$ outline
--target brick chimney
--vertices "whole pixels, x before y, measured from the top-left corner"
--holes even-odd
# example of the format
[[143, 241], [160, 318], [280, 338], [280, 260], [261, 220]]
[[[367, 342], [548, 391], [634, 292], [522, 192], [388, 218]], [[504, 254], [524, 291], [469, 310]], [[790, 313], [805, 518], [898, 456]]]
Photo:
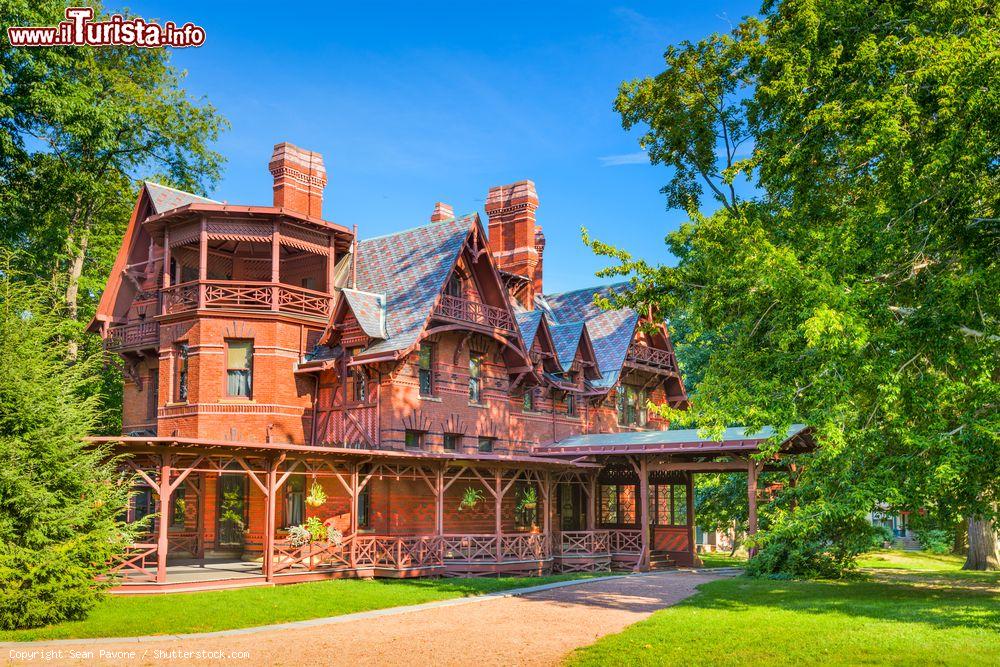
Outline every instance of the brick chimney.
[[542, 271], [543, 267], [543, 255], [546, 242], [545, 237], [540, 226], [536, 226], [534, 236], [534, 245], [538, 258], [534, 274], [532, 278], [534, 294], [538, 295], [543, 293]]
[[[490, 250], [500, 270], [525, 277], [530, 281], [527, 291], [522, 298], [523, 305], [532, 309], [535, 294], [541, 291], [541, 255], [536, 235], [535, 212], [539, 204], [534, 182], [523, 180], [508, 185], [491, 187], [488, 193], [485, 208], [489, 221], [488, 228]], [[544, 247], [544, 236], [540, 247]]]
[[323, 189], [328, 181], [321, 153], [305, 150], [287, 142], [275, 144], [268, 168], [274, 179], [273, 190], [273, 206], [287, 208], [312, 217], [322, 218]]
[[453, 208], [449, 205], [442, 202], [437, 202], [430, 218], [431, 222], [438, 222], [451, 219], [455, 217]]

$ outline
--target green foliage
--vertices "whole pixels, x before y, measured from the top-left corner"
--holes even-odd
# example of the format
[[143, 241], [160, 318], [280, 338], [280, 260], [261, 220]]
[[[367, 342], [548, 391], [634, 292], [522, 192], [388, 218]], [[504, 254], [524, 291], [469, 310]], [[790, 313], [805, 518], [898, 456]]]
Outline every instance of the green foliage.
[[[632, 291], [617, 302], [644, 311], [650, 305], [677, 321], [678, 348], [695, 350], [699, 379], [688, 414], [663, 408], [665, 417], [712, 432], [730, 424], [781, 429], [799, 421], [815, 428], [820, 449], [800, 461], [804, 469], [796, 489], [801, 512], [812, 513], [809, 503], [839, 506], [843, 516], [866, 512], [879, 503], [912, 508], [927, 507], [951, 520], [966, 515], [995, 516], [1000, 499], [1000, 331], [1000, 132], [1000, 27], [994, 3], [970, 0], [926, 4], [833, 0], [821, 3], [767, 2], [760, 18], [745, 19], [730, 33], [667, 49], [664, 71], [655, 77], [623, 84], [615, 104], [626, 128], [643, 126], [651, 161], [671, 167], [667, 203], [687, 209], [692, 221], [666, 238], [677, 267], [655, 266], [584, 235], [594, 251], [614, 261], [603, 276], [630, 276]], [[803, 523], [790, 523], [803, 529], [803, 540], [824, 541]], [[710, 193], [715, 212], [703, 212], [703, 191]], [[756, 187], [741, 197], [741, 173]], [[773, 530], [792, 520], [790, 513], [777, 518]]]
[[468, 509], [474, 509], [484, 498], [483, 490], [473, 487], [468, 487], [463, 491], [463, 495], [459, 505], [459, 510]]
[[131, 537], [117, 519], [127, 505], [129, 481], [116, 475], [114, 462], [108, 462], [102, 449], [85, 447], [83, 438], [96, 421], [98, 407], [93, 385], [98, 357], [80, 356], [69, 365], [56, 335], [62, 316], [52, 312], [44, 291], [16, 280], [7, 261], [0, 270], [0, 461], [0, 609], [0, 628], [30, 627], [81, 617], [100, 600], [104, 585], [95, 581], [112, 557], [120, 553]]
[[878, 549], [883, 548], [887, 544], [892, 544], [895, 537], [893, 531], [886, 526], [878, 525], [880, 526], [874, 526], [874, 532], [871, 549]]
[[826, 514], [807, 516], [799, 512], [775, 523], [769, 530], [760, 534], [756, 542], [758, 553], [748, 562], [745, 572], [751, 576], [809, 578], [838, 578], [853, 569], [857, 556], [872, 549], [880, 535], [862, 516], [838, 513], [838, 507], [828, 506]]
[[312, 516], [307, 518], [304, 525], [305, 528], [309, 533], [313, 541], [322, 541], [326, 540], [327, 534], [327, 526], [318, 517]]
[[922, 529], [914, 531], [916, 538], [923, 548], [936, 555], [944, 555], [952, 552], [953, 542], [953, 535], [947, 531], [939, 529]]

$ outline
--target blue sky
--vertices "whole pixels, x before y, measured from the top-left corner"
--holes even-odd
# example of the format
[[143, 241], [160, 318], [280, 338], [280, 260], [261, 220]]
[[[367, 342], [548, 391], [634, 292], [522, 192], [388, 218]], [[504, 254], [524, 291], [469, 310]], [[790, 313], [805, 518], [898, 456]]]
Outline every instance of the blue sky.
[[271, 179], [266, 166], [274, 143], [286, 140], [323, 154], [329, 176], [323, 216], [346, 226], [357, 224], [362, 238], [418, 225], [429, 219], [435, 200], [449, 203], [460, 213], [482, 209], [488, 187], [526, 178], [535, 180], [540, 200], [537, 220], [546, 233], [545, 288], [550, 292], [595, 284], [594, 272], [603, 265], [580, 241], [580, 226], [587, 226], [595, 236], [654, 261], [672, 262], [661, 239], [684, 220], [683, 212], [667, 210], [660, 189], [670, 176], [666, 168], [651, 166], [638, 151], [638, 132], [626, 133], [612, 107], [619, 82], [660, 72], [663, 52], [669, 44], [723, 30], [757, 8], [757, 3], [730, 1], [636, 3], [428, 3], [310, 2], [279, 3], [134, 0], [126, 5], [143, 18], [197, 23], [207, 30], [204, 47], [175, 51], [174, 64], [187, 71], [186, 88], [195, 96], [205, 95], [233, 124], [216, 146], [229, 159], [223, 179], [212, 195], [234, 204], [271, 204]]

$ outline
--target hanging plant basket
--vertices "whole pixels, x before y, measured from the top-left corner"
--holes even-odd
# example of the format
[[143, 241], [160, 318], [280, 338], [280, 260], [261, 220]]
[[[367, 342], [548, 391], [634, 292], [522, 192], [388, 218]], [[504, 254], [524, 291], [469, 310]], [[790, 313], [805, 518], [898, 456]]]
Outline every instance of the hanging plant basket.
[[483, 500], [484, 496], [482, 491], [473, 487], [469, 487], [464, 490], [462, 499], [459, 505], [459, 510], [468, 509], [473, 509], [477, 506], [479, 502]]
[[327, 500], [327, 495], [321, 485], [320, 486], [316, 480], [313, 481], [308, 494], [304, 502], [311, 507], [318, 508], [325, 504]]

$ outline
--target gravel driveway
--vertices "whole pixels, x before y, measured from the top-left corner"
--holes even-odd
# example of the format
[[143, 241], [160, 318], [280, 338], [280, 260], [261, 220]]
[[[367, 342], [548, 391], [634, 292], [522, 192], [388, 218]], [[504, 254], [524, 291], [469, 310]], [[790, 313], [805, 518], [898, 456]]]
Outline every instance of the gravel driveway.
[[73, 661], [70, 651], [80, 652], [82, 661], [122, 664], [242, 664], [293, 665], [310, 664], [391, 665], [555, 665], [573, 648], [585, 645], [643, 619], [656, 610], [675, 603], [693, 594], [697, 585], [726, 575], [701, 572], [667, 571], [566, 586], [514, 597], [496, 597], [359, 619], [280, 629], [265, 629], [222, 636], [133, 640], [65, 645], [39, 643], [31, 649], [61, 648], [60, 663]]

